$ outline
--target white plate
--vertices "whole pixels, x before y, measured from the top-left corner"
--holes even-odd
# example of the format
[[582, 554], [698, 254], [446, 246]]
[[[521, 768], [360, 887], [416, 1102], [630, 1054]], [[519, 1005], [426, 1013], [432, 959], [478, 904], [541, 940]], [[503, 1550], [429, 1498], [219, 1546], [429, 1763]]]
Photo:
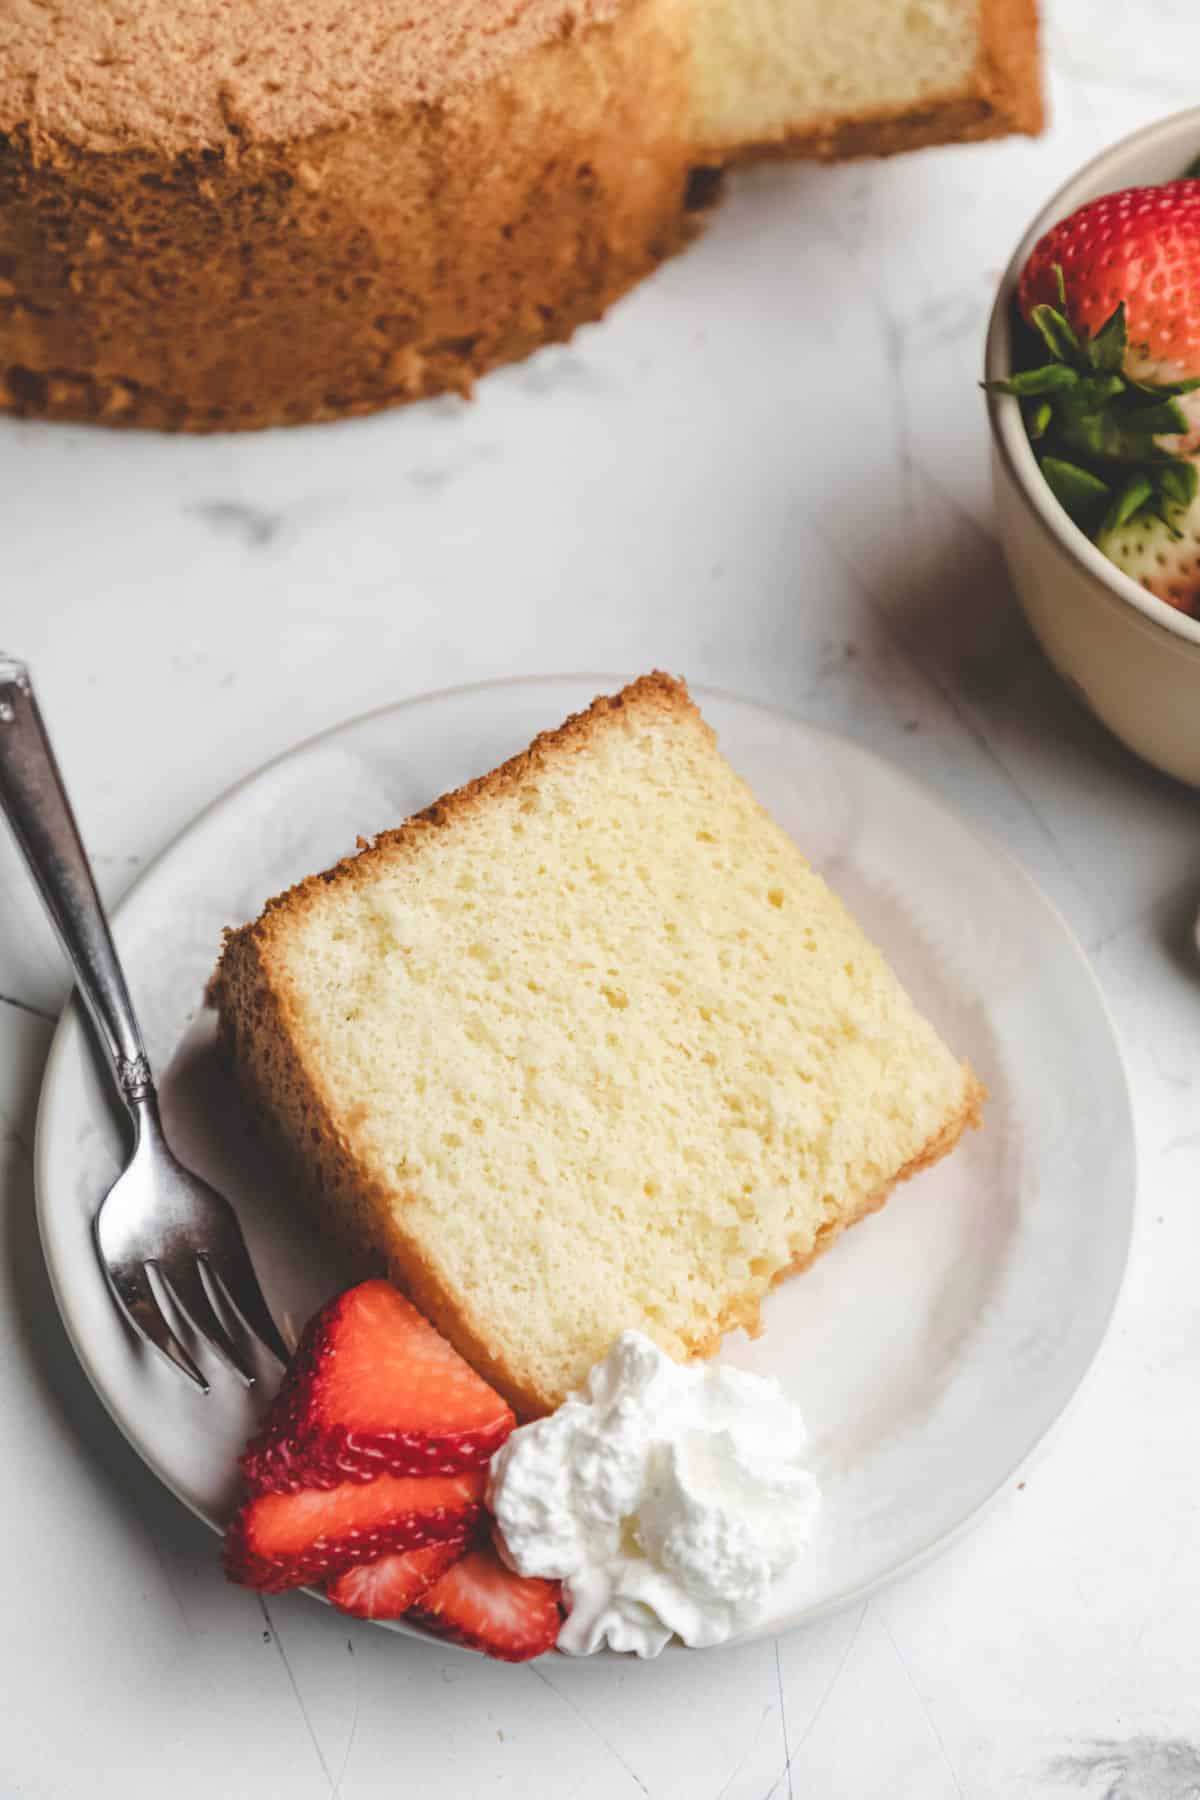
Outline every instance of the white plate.
[[[1121, 1060], [1099, 989], [1067, 928], [1020, 870], [907, 777], [852, 743], [750, 704], [710, 694], [700, 698], [730, 760], [848, 902], [952, 1045], [971, 1060], [992, 1093], [984, 1125], [945, 1162], [899, 1190], [882, 1213], [851, 1232], [811, 1270], [770, 1297], [760, 1340], [726, 1339], [728, 1361], [778, 1376], [809, 1418], [824, 1504], [819, 1537], [759, 1630], [773, 1632], [862, 1595], [926, 1555], [974, 1517], [1027, 1457], [1070, 1399], [1097, 1351], [1114, 1306], [1130, 1241], [1135, 1182], [1133, 1129]], [[161, 1071], [167, 1125], [183, 1156], [235, 1199], [275, 1316], [296, 1325], [350, 1277], [311, 1237], [231, 1122], [201, 997], [225, 927], [256, 914], [265, 898], [509, 755], [615, 681], [550, 677], [431, 695], [352, 722], [298, 748], [237, 787], [196, 820], [140, 879], [115, 923], [152, 1058]], [[90, 1216], [117, 1170], [122, 1143], [117, 1110], [73, 1008], [53, 1042], [38, 1123], [38, 1206], [45, 1252], [63, 1316], [80, 1359], [120, 1429], [161, 1480], [217, 1530], [235, 1495], [234, 1459], [253, 1422], [250, 1402], [218, 1371], [208, 1400], [131, 1342], [113, 1308], [92, 1248]]]

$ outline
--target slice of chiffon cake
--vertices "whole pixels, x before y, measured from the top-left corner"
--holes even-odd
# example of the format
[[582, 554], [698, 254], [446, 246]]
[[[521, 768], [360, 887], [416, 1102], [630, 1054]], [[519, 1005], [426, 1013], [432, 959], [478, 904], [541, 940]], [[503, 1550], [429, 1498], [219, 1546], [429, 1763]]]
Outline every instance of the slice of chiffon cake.
[[947, 1153], [980, 1114], [980, 1084], [915, 1008], [881, 954], [728, 765], [682, 683], [654, 673], [537, 739], [527, 751], [325, 873], [271, 901], [257, 921], [228, 935], [215, 986], [222, 1033], [240, 1084], [318, 1220], [378, 1262], [525, 1417], [554, 1408], [626, 1327], [641, 1327], [677, 1358], [710, 1353], [735, 1325], [755, 1330], [763, 1294], [883, 1202], [895, 1184]]

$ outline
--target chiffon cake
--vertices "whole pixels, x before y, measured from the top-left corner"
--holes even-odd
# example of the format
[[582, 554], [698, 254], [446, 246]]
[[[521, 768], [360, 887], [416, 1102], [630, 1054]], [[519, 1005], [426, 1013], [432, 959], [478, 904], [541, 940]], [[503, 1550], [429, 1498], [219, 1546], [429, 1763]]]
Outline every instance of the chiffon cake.
[[243, 1092], [318, 1221], [390, 1275], [525, 1418], [555, 1408], [625, 1327], [640, 1327], [678, 1358], [709, 1354], [734, 1326], [756, 1330], [762, 1296], [884, 1201], [895, 1184], [946, 1154], [980, 1115], [981, 1085], [915, 1007], [878, 949], [729, 766], [683, 684], [656, 672], [535, 740], [529, 749], [329, 870], [271, 901], [256, 921], [228, 934], [214, 986], [222, 1039]]
[[1035, 0], [632, 0], [155, 0], [0, 0], [0, 411], [201, 432], [342, 417], [448, 390], [467, 391], [476, 377], [590, 321], [692, 235], [720, 169], [759, 156], [841, 157], [1038, 129], [1042, 114]]

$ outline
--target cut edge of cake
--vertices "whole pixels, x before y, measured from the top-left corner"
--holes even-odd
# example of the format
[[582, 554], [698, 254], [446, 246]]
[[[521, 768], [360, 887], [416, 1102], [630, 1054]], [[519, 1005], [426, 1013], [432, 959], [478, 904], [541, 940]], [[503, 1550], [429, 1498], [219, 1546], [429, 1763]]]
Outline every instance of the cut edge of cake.
[[[939, 1131], [890, 1178], [863, 1196], [858, 1204], [818, 1230], [814, 1247], [777, 1271], [770, 1285], [772, 1289], [807, 1269], [836, 1243], [846, 1230], [881, 1211], [897, 1187], [943, 1160], [955, 1149], [968, 1129], [981, 1129], [988, 1090], [965, 1060], [961, 1064], [964, 1076], [964, 1096], [960, 1110], [943, 1124]], [[750, 1337], [760, 1336], [763, 1295], [730, 1308], [729, 1321], [693, 1346], [693, 1355], [704, 1358], [715, 1355], [724, 1336], [734, 1329], [743, 1328]]]
[[[320, 1228], [340, 1247], [349, 1242], [372, 1266], [384, 1270], [474, 1366], [509, 1400], [522, 1419], [552, 1411], [565, 1396], [518, 1376], [500, 1347], [480, 1332], [464, 1299], [444, 1283], [432, 1263], [402, 1231], [396, 1215], [397, 1194], [374, 1179], [337, 1121], [319, 1066], [304, 1051], [302, 1040], [291, 1028], [283, 985], [272, 979], [273, 949], [292, 921], [336, 883], [369, 882], [377, 859], [417, 853], [427, 838], [516, 785], [547, 762], [586, 744], [614, 713], [634, 709], [684, 716], [714, 744], [716, 735], [698, 711], [684, 683], [656, 670], [537, 736], [526, 750], [434, 802], [397, 829], [385, 831], [347, 858], [268, 901], [258, 919], [228, 932], [208, 997], [218, 1008], [220, 1038], [251, 1112], [266, 1141], [295, 1180]], [[849, 1227], [879, 1210], [899, 1184], [948, 1155], [968, 1128], [979, 1126], [986, 1090], [965, 1061], [962, 1104], [898, 1171], [819, 1228], [813, 1246], [774, 1273], [768, 1287], [807, 1267]], [[732, 1297], [711, 1332], [683, 1338], [693, 1356], [712, 1356], [727, 1333], [739, 1327], [756, 1336], [765, 1287]]]
[[1045, 126], [1045, 105], [1040, 50], [1040, 0], [979, 0], [976, 55], [961, 79], [942, 89], [889, 102], [782, 119], [760, 130], [724, 129], [718, 121], [698, 116], [694, 122], [696, 155], [718, 167], [775, 159], [832, 161], [885, 157], [917, 149], [988, 140], [1014, 134], [1037, 136]]

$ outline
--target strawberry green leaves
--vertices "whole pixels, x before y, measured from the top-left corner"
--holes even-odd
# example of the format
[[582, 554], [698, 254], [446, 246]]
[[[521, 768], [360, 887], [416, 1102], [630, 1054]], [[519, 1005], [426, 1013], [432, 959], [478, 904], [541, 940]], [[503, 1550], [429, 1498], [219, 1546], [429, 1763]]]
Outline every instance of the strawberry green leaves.
[[1098, 514], [1104, 507], [1110, 496], [1110, 489], [1105, 483], [1081, 467], [1051, 456], [1042, 458], [1041, 468], [1048, 484], [1060, 503], [1076, 518]]
[[1063, 363], [1052, 363], [1043, 366], [1018, 372], [1009, 379], [995, 384], [996, 390], [1023, 398], [1042, 396], [1061, 392], [1079, 385], [1080, 377], [1074, 369]]
[[1196, 496], [1200, 479], [1194, 462], [1182, 461], [1165, 467], [1160, 477], [1160, 486], [1168, 501], [1183, 507], [1190, 507]]
[[1026, 410], [1025, 415], [1026, 428], [1031, 441], [1035, 443], [1045, 435], [1053, 421], [1053, 407], [1049, 401], [1042, 399], [1037, 404]]
[[1025, 330], [1028, 365], [1007, 379], [984, 385], [1020, 400], [1026, 427], [1049, 487], [1074, 520], [1091, 536], [1120, 527], [1144, 512], [1168, 522], [1168, 507], [1189, 504], [1196, 487], [1196, 467], [1165, 448], [1159, 440], [1185, 434], [1190, 427], [1177, 398], [1200, 384], [1195, 381], [1155, 384], [1134, 380], [1124, 373], [1129, 343], [1125, 304], [1121, 302], [1093, 336], [1075, 329], [1068, 316], [1063, 269], [1056, 263], [1053, 271], [1059, 304], [1039, 303], [1031, 309]]
[[1091, 341], [1089, 348], [1089, 355], [1092, 366], [1099, 371], [1118, 373], [1122, 370], [1128, 345], [1128, 339], [1125, 307], [1122, 301]]
[[1047, 304], [1043, 304], [1033, 307], [1032, 323], [1043, 339], [1050, 354], [1060, 365], [1079, 361], [1081, 354], [1081, 346], [1064, 312]]
[[1135, 475], [1129, 479], [1108, 510], [1101, 526], [1101, 531], [1115, 531], [1126, 525], [1153, 497], [1153, 485], [1147, 476]]

